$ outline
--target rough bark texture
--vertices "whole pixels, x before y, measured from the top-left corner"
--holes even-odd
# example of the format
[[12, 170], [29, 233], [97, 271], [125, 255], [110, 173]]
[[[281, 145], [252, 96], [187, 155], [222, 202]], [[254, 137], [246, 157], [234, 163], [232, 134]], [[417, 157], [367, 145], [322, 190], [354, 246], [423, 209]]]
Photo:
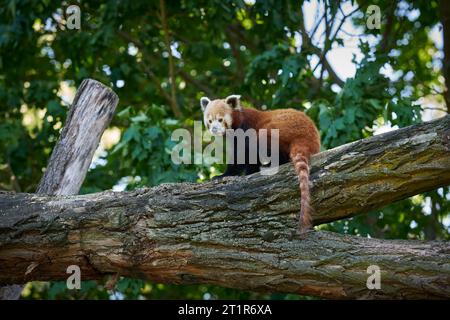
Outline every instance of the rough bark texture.
[[[88, 79], [83, 81], [76, 94], [60, 137], [54, 149], [46, 171], [42, 177], [36, 192], [37, 194], [58, 195], [71, 195], [78, 194], [102, 135], [113, 115], [118, 102], [118, 97], [111, 89], [92, 79]], [[0, 288], [0, 300], [18, 300], [24, 286], [16, 284]]]
[[[38, 280], [66, 280], [66, 267], [75, 263], [81, 267], [83, 280], [98, 279], [110, 273], [168, 283], [210, 283], [228, 287], [275, 292], [290, 292], [332, 298], [450, 298], [450, 243], [369, 239], [315, 231], [300, 237], [296, 232], [296, 216], [299, 206], [298, 184], [292, 166], [288, 163], [274, 176], [252, 175], [199, 184], [166, 184], [154, 188], [120, 193], [108, 192], [79, 196], [51, 197], [26, 194], [0, 194], [0, 284]], [[398, 130], [343, 146], [317, 155], [312, 159], [313, 204], [316, 210], [313, 217], [316, 224], [348, 217], [405, 197], [450, 183], [450, 115], [438, 120]], [[372, 264], [381, 268], [381, 290], [370, 290], [366, 288], [367, 269]]]
[[312, 164], [313, 194], [313, 206], [316, 210], [313, 223], [318, 224], [358, 214], [416, 194], [450, 184], [450, 116], [445, 116], [440, 119], [400, 129], [366, 139], [361, 140], [321, 153], [314, 157]]
[[40, 182], [37, 192], [42, 194], [63, 195], [77, 194], [83, 182], [102, 135], [112, 118], [119, 100], [116, 94], [110, 89], [101, 83], [91, 79], [88, 79], [83, 81], [78, 90], [68, 114], [67, 119], [59, 140], [54, 149], [43, 177]]

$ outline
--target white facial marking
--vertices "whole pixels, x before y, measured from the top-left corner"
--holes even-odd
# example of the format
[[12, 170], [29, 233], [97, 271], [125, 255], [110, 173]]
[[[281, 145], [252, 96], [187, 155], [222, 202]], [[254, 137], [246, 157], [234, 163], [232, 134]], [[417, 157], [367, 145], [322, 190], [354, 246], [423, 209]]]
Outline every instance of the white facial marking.
[[231, 129], [232, 123], [232, 116], [229, 114], [225, 114], [224, 118], [223, 122], [224, 121], [225, 124], [226, 122], [227, 127]]
[[216, 136], [221, 136], [225, 134], [226, 129], [223, 122], [219, 122], [218, 120], [213, 120], [211, 124], [209, 129], [212, 134]]

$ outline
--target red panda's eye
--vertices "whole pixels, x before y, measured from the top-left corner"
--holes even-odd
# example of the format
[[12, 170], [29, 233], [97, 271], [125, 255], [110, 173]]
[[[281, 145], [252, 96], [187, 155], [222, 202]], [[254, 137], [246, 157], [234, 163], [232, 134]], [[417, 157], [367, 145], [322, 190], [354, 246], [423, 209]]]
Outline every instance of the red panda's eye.
[[219, 122], [222, 122], [224, 120], [221, 118], [220, 117]]
[[212, 123], [212, 121], [213, 120], [209, 119], [209, 123]]

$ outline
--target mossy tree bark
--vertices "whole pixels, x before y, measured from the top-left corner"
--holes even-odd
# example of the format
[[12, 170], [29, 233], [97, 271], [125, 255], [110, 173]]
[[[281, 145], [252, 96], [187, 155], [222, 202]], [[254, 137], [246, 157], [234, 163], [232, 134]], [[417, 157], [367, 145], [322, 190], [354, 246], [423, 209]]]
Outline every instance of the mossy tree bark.
[[[117, 95], [109, 88], [101, 83], [91, 79], [85, 79], [78, 89], [59, 139], [50, 157], [48, 165], [35, 194], [58, 195], [71, 195], [78, 194], [102, 135], [112, 118], [119, 100]], [[18, 300], [24, 286], [18, 284], [14, 284], [9, 286], [0, 287], [0, 300]]]
[[[54, 197], [37, 195], [0, 193], [0, 284], [19, 283], [32, 280], [66, 280], [66, 267], [75, 263], [81, 267], [83, 280], [98, 279], [110, 273], [165, 283], [203, 283], [250, 290], [274, 292], [289, 292], [331, 298], [450, 298], [450, 242], [369, 239], [320, 231], [314, 231], [301, 236], [296, 233], [296, 218], [299, 208], [299, 193], [297, 179], [291, 166], [287, 163], [273, 176], [252, 175], [199, 184], [167, 184], [152, 188], [120, 193], [108, 192], [87, 195]], [[312, 197], [315, 210], [313, 218], [315, 225], [360, 214], [394, 201], [450, 184], [450, 115], [443, 118], [365, 139], [318, 154], [312, 160]], [[381, 290], [369, 290], [366, 285], [367, 267], [377, 265], [381, 271]]]

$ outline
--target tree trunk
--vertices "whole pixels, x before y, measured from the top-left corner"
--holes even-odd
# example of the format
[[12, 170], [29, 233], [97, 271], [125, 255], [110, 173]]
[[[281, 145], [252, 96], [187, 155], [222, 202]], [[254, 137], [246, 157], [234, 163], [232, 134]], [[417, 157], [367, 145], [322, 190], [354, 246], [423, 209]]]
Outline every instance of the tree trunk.
[[[71, 107], [59, 140], [53, 151], [46, 170], [40, 182], [36, 194], [59, 195], [71, 195], [78, 194], [102, 135], [111, 120], [118, 102], [118, 97], [111, 89], [92, 79], [88, 79], [83, 81], [77, 92]], [[0, 300], [19, 300], [23, 286], [15, 284], [0, 288]]]
[[59, 195], [68, 195], [77, 194], [83, 182], [101, 138], [104, 131], [109, 124], [113, 116], [119, 100], [116, 94], [110, 89], [101, 83], [91, 79], [88, 79], [83, 81], [77, 92], [70, 110], [59, 140], [54, 149], [45, 172], [36, 191], [40, 194]]
[[[299, 210], [298, 182], [291, 164], [281, 166], [279, 173], [272, 176], [253, 175], [246, 177], [236, 177], [200, 184], [166, 184], [152, 188], [120, 193], [108, 192], [78, 196], [55, 197], [18, 194], [0, 193], [0, 285], [35, 280], [66, 280], [66, 267], [72, 264], [80, 265], [83, 280], [100, 278], [109, 273], [167, 283], [206, 283], [241, 289], [305, 294], [329, 298], [450, 298], [450, 243], [431, 241], [379, 240], [314, 231], [300, 237], [296, 232], [296, 216]], [[312, 160], [312, 194], [315, 224], [337, 220], [380, 207], [391, 202], [450, 183], [450, 115], [443, 118], [365, 139], [318, 154]], [[381, 290], [370, 290], [366, 287], [367, 267], [377, 265], [381, 271]]]

